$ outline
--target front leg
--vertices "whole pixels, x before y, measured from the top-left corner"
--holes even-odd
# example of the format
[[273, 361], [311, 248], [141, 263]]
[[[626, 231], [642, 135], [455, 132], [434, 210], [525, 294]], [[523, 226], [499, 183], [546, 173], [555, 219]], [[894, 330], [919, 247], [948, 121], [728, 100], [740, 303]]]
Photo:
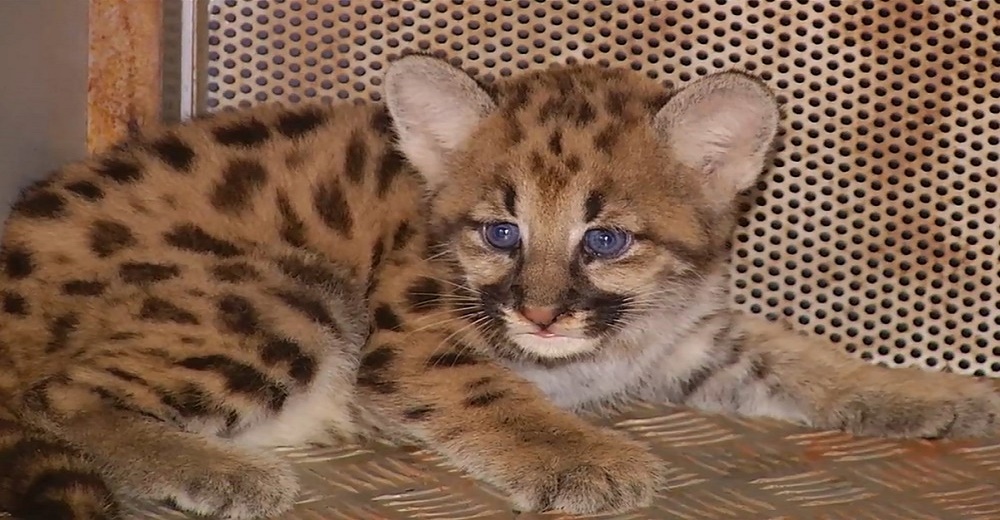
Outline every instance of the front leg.
[[682, 394], [684, 403], [699, 408], [796, 421], [816, 428], [844, 430], [857, 435], [904, 438], [973, 437], [1000, 434], [1000, 394], [989, 384], [967, 376], [916, 369], [893, 369], [874, 365], [850, 358], [822, 340], [792, 330], [783, 324], [769, 322], [745, 315], [735, 314], [728, 318], [730, 325], [713, 346], [716, 361], [714, 367], [688, 378], [688, 386]]
[[658, 483], [659, 463], [642, 445], [615, 432], [596, 427], [549, 404], [533, 385], [515, 376], [512, 372], [472, 352], [471, 348], [448, 338], [449, 333], [431, 331], [405, 332], [399, 322], [389, 318], [391, 310], [386, 306], [377, 311], [374, 319], [380, 329], [374, 333], [362, 360], [358, 384], [367, 408], [396, 434], [419, 442], [444, 455], [452, 465], [503, 490], [518, 508], [533, 511], [556, 510], [579, 514], [625, 511], [648, 504]]

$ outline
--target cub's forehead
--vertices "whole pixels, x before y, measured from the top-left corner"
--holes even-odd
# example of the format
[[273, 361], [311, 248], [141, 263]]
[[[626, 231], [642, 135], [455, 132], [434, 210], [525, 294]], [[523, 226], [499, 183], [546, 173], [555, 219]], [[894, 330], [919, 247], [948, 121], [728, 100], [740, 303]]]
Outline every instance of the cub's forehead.
[[478, 179], [491, 187], [506, 184], [541, 192], [543, 199], [569, 197], [578, 200], [594, 190], [608, 191], [606, 184], [613, 181], [625, 188], [639, 179], [651, 180], [650, 176], [664, 169], [664, 151], [652, 128], [653, 117], [669, 98], [669, 91], [655, 82], [628, 71], [590, 66], [575, 66], [525, 73], [498, 83], [492, 93], [498, 105], [480, 130], [479, 139], [473, 139], [469, 159], [482, 167], [475, 168], [493, 179]]
[[664, 87], [640, 75], [627, 71], [590, 65], [554, 67], [544, 70], [528, 72], [498, 82], [494, 88], [499, 110], [510, 113], [528, 111], [537, 115], [541, 124], [555, 120], [586, 125], [602, 119], [631, 119], [653, 113], [667, 101], [669, 95]]

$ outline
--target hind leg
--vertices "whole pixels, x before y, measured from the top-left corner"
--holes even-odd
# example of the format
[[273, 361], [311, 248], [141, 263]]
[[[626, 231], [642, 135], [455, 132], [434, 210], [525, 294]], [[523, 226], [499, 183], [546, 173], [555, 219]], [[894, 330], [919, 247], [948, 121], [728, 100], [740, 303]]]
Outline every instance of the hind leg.
[[56, 435], [93, 457], [103, 476], [118, 493], [133, 498], [168, 502], [187, 512], [225, 519], [256, 519], [272, 517], [292, 507], [298, 488], [292, 469], [288, 464], [271, 455], [246, 450], [220, 439], [183, 431], [163, 422], [154, 421], [129, 412], [111, 410], [77, 414], [52, 426]]

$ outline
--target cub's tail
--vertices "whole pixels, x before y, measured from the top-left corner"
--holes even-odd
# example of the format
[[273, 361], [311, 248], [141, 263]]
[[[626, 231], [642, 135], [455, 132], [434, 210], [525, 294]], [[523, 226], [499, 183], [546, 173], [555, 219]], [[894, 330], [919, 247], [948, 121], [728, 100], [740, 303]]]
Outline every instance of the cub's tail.
[[0, 511], [12, 514], [15, 520], [116, 520], [120, 518], [117, 507], [109, 488], [96, 472], [94, 464], [73, 448], [21, 424], [17, 417], [0, 405]]

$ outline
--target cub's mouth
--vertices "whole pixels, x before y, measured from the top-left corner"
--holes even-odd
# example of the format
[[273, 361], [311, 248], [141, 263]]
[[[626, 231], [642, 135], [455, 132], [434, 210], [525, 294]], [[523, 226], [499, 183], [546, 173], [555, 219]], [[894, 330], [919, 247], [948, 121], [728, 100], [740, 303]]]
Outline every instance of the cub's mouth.
[[505, 309], [501, 312], [510, 340], [520, 349], [534, 357], [553, 360], [582, 355], [596, 350], [600, 341], [587, 333], [587, 322], [575, 312], [560, 312], [552, 309], [527, 307], [519, 310]]

